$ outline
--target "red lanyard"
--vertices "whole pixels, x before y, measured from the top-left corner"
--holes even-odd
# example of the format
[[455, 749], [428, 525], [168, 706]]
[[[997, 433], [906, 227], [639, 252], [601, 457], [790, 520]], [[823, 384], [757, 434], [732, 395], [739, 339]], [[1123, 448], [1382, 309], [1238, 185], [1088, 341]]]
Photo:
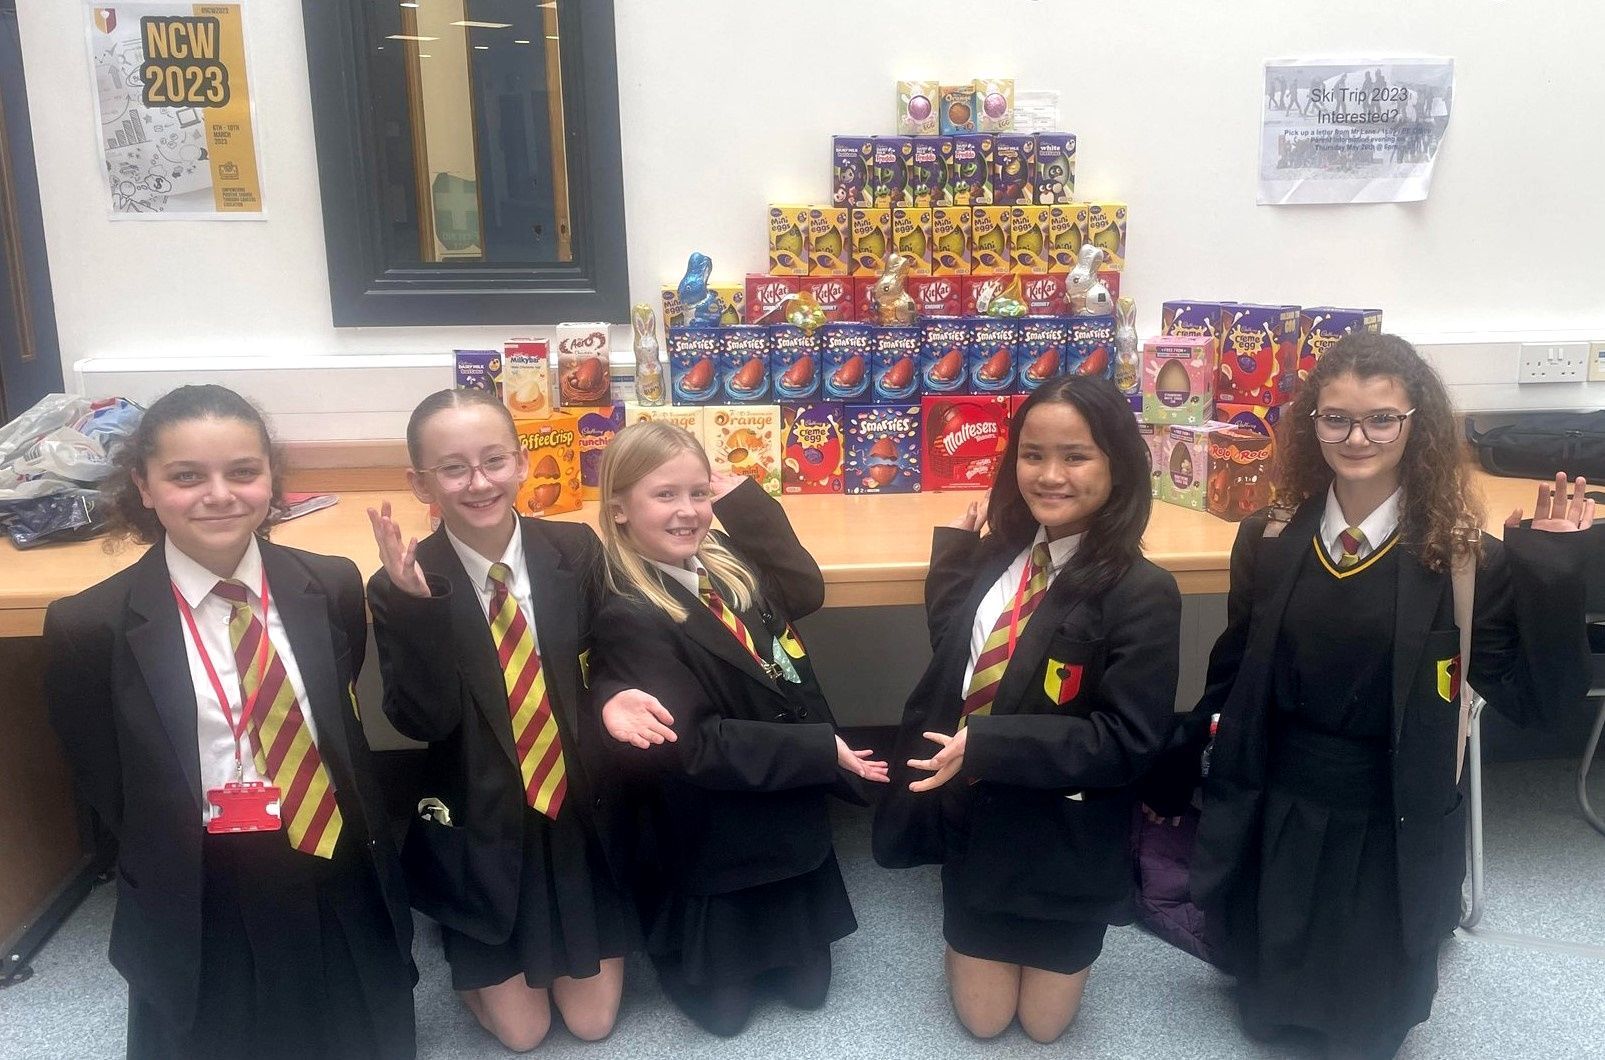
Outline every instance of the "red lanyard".
[[1014, 653], [1020, 621], [1020, 615], [1034, 568], [1034, 544], [1027, 555], [1026, 562], [1022, 570], [1019, 585], [1014, 596], [1009, 627], [1008, 646], [1008, 657], [1012, 659]]
[[[243, 764], [240, 744], [254, 710], [262, 682], [258, 681], [257, 687], [248, 698], [242, 697], [241, 715], [236, 725], [227, 696], [199, 632], [191, 609], [176, 585], [170, 581], [172, 591], [216, 696], [235, 744], [236, 779], [243, 775]], [[262, 571], [259, 595], [263, 602], [262, 624], [263, 632], [254, 666], [260, 675], [265, 668], [268, 639], [267, 633], [270, 602], [265, 566]], [[244, 682], [241, 674], [242, 692]]]

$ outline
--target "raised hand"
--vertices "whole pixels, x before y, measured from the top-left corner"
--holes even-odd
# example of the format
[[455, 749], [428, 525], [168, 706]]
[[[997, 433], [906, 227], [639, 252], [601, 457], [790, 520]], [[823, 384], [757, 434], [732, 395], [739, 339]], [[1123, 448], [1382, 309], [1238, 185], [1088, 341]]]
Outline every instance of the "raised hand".
[[[1534, 530], [1558, 533], [1573, 532], [1588, 529], [1593, 525], [1595, 502], [1586, 497], [1587, 480], [1580, 475], [1571, 483], [1568, 495], [1568, 477], [1563, 473], [1558, 473], [1553, 484], [1545, 483], [1539, 486], [1531, 526]], [[1522, 508], [1516, 508], [1505, 521], [1506, 528], [1519, 526], [1523, 516]]]
[[868, 781], [879, 783], [888, 783], [888, 766], [886, 762], [871, 759], [872, 750], [855, 750], [849, 747], [839, 735], [835, 738], [837, 752], [836, 759], [839, 767]]
[[602, 708], [602, 718], [605, 729], [613, 739], [643, 749], [666, 742], [677, 742], [677, 736], [671, 727], [674, 720], [672, 715], [655, 697], [638, 689], [627, 689], [612, 696]]
[[932, 773], [930, 777], [909, 783], [910, 791], [923, 792], [940, 788], [959, 772], [962, 767], [967, 745], [968, 728], [960, 728], [956, 735], [951, 736], [936, 732], [923, 732], [924, 738], [940, 745], [940, 750], [930, 758], [922, 760], [911, 759], [908, 763], [910, 767]]
[[385, 570], [396, 588], [410, 595], [422, 598], [432, 595], [424, 574], [416, 559], [417, 538], [413, 537], [404, 547], [400, 527], [393, 517], [391, 504], [386, 500], [378, 511], [370, 507], [367, 511]]
[[713, 472], [710, 482], [714, 501], [720, 500], [739, 486], [747, 478], [744, 476], [731, 474], [726, 472]]
[[989, 491], [982, 494], [978, 500], [970, 502], [963, 514], [946, 525], [950, 528], [972, 532], [978, 532], [983, 522], [989, 501]]

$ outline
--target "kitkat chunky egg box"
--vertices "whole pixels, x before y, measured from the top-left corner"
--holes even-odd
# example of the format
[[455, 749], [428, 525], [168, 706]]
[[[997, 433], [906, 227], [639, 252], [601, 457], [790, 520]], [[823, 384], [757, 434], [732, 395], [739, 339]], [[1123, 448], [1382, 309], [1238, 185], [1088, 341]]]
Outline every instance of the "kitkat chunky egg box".
[[578, 419], [574, 415], [560, 414], [541, 419], [514, 421], [520, 448], [527, 454], [528, 472], [515, 501], [515, 509], [523, 515], [540, 516], [579, 510], [582, 504], [582, 488], [580, 472]]
[[909, 493], [921, 492], [920, 404], [905, 405], [852, 405], [845, 408], [846, 426], [845, 491], [850, 494]]

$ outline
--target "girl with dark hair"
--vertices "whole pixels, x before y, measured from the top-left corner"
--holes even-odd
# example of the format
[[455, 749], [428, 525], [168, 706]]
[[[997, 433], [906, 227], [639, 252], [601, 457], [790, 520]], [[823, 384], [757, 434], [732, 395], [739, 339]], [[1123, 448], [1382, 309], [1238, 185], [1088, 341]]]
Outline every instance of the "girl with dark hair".
[[46, 616], [47, 696], [51, 717], [84, 798], [118, 839], [117, 902], [109, 957], [129, 983], [129, 1057], [397, 1057], [414, 1053], [410, 910], [353, 691], [365, 655], [366, 624], [360, 575], [350, 561], [272, 545], [265, 528], [282, 472], [260, 413], [231, 390], [189, 385], [156, 400], [121, 453], [112, 485], [116, 535], [152, 545], [131, 567], [80, 593], [52, 604]]
[[980, 533], [979, 505], [935, 535], [925, 597], [934, 659], [908, 701], [893, 753], [892, 787], [876, 812], [874, 855], [887, 868], [942, 862], [947, 979], [963, 1026], [979, 1037], [995, 1037], [1015, 1019], [1036, 1042], [1055, 1041], [1075, 1017], [1091, 964], [1101, 951], [1106, 926], [1132, 921], [1134, 868], [1129, 847], [1132, 788], [1168, 735], [1177, 681], [1180, 599], [1173, 577], [1141, 557], [1141, 538], [1151, 506], [1148, 453], [1126, 399], [1106, 380], [1060, 375], [1033, 394], [1018, 411]]
[[[600, 549], [595, 533], [586, 524], [520, 517], [513, 504], [529, 465], [510, 414], [491, 392], [461, 388], [434, 393], [417, 405], [408, 422], [409, 484], [418, 500], [439, 505], [442, 527], [423, 541], [405, 542], [388, 505], [369, 514], [384, 565], [368, 583], [384, 685], [384, 711], [402, 734], [429, 744], [420, 803], [401, 851], [415, 907], [439, 922], [454, 989], [484, 1027], [515, 1052], [534, 1049], [549, 1032], [554, 1004], [572, 1035], [594, 1041], [611, 1033], [621, 998], [624, 956], [637, 942], [634, 911], [611, 863], [613, 822], [624, 809], [597, 777], [595, 755], [604, 738], [585, 672], [599, 598]], [[653, 699], [628, 689], [613, 707], [627, 722], [633, 711], [666, 715]]]
[[1200, 753], [1215, 728], [1192, 869], [1191, 892], [1239, 985], [1244, 1026], [1257, 1038], [1292, 1030], [1315, 1033], [1329, 1057], [1392, 1057], [1411, 1027], [1427, 1018], [1436, 988], [1438, 946], [1457, 924], [1464, 867], [1464, 811], [1457, 783], [1465, 738], [1454, 572], [1476, 573], [1468, 681], [1492, 706], [1528, 718], [1540, 703], [1576, 703], [1588, 688], [1580, 575], [1585, 539], [1594, 514], [1582, 479], [1542, 486], [1530, 529], [1512, 512], [1502, 545], [1481, 532], [1482, 515], [1468, 484], [1450, 404], [1442, 382], [1409, 344], [1396, 336], [1359, 333], [1344, 337], [1317, 363], [1284, 419], [1277, 499], [1286, 509], [1261, 513], [1243, 522], [1232, 553], [1227, 625], [1211, 655], [1205, 695], [1180, 728], [1177, 757], [1169, 799], [1149, 799], [1158, 814], [1174, 812], [1198, 776]]

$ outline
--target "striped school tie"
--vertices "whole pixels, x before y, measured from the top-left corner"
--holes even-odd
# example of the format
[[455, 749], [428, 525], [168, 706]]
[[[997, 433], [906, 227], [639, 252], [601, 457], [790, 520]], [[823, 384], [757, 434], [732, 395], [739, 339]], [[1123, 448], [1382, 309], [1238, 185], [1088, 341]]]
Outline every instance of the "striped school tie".
[[504, 675], [515, 746], [528, 805], [553, 820], [557, 818], [566, 794], [566, 770], [561, 742], [533, 632], [508, 587], [512, 569], [498, 562], [488, 571], [495, 588], [489, 608], [490, 628]]
[[997, 690], [1009, 661], [1011, 619], [1017, 608], [1019, 616], [1015, 636], [1024, 630], [1029, 619], [1040, 604], [1049, 586], [1050, 554], [1047, 544], [1039, 543], [1033, 547], [1030, 560], [1032, 568], [1029, 580], [1000, 615], [982, 647], [962, 707], [962, 716], [990, 713]]
[[281, 659], [269, 638], [263, 646], [266, 634], [262, 622], [253, 614], [244, 583], [227, 579], [214, 586], [212, 593], [231, 604], [229, 632], [244, 702], [256, 697], [248, 729], [254, 764], [259, 774], [280, 790], [280, 811], [293, 850], [323, 858], [332, 858], [343, 823], [330, 777], [308, 728]]
[[709, 609], [743, 646], [770, 678], [779, 678], [778, 667], [759, 653], [750, 632], [737, 614], [724, 601], [704, 569], [698, 575], [699, 597]]
[[1340, 532], [1337, 539], [1340, 546], [1341, 552], [1336, 564], [1338, 570], [1345, 570], [1356, 566], [1360, 559], [1359, 552], [1366, 542], [1365, 535], [1358, 527], [1349, 527]]

